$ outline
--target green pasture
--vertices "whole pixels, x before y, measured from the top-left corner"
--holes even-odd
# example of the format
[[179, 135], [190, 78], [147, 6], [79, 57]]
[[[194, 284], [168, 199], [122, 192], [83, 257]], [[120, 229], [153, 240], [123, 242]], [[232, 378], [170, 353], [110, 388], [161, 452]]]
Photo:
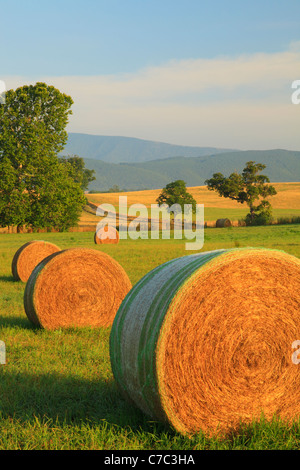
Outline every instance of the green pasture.
[[[26, 317], [23, 304], [24, 283], [14, 281], [11, 274], [11, 261], [16, 250], [29, 240], [38, 239], [51, 241], [62, 248], [87, 247], [104, 251], [116, 259], [126, 270], [133, 284], [154, 267], [173, 258], [194, 253], [185, 250], [186, 240], [153, 240], [149, 239], [123, 240], [117, 245], [94, 245], [93, 232], [73, 233], [11, 234], [0, 235], [0, 340], [6, 344], [6, 364], [0, 364], [0, 449], [68, 449], [107, 449], [111, 450], [128, 449], [174, 450], [209, 449], [300, 449], [300, 429], [298, 421], [288, 427], [278, 420], [271, 423], [261, 421], [240, 429], [225, 439], [209, 438], [200, 433], [190, 438], [182, 436], [168, 426], [151, 420], [122, 397], [115, 383], [111, 370], [109, 355], [109, 329], [93, 329], [88, 328], [47, 331], [33, 326]], [[205, 230], [204, 246], [201, 251], [207, 251], [219, 248], [257, 246], [280, 249], [300, 258], [300, 224], [257, 227], [209, 228]]]
[[[227, 218], [232, 221], [236, 221], [244, 219], [249, 212], [249, 208], [246, 206], [237, 208], [209, 207], [204, 204], [204, 218], [205, 222], [210, 222], [215, 221], [218, 219]], [[276, 222], [280, 219], [287, 219], [295, 217], [300, 217], [300, 209], [272, 208], [272, 219]], [[85, 218], [89, 217], [93, 220], [99, 220], [94, 217], [86, 212], [84, 214]], [[118, 205], [114, 205], [116, 213], [118, 213], [119, 209]], [[197, 219], [193, 213], [193, 220]], [[135, 217], [139, 216], [138, 210], [137, 213]], [[170, 217], [173, 218], [172, 214]], [[150, 209], [149, 214], [150, 216]]]
[[[204, 215], [205, 221], [214, 221], [220, 218], [227, 218], [233, 221], [244, 219], [249, 211], [247, 207], [243, 207], [236, 209], [231, 208], [211, 207], [204, 207]], [[272, 208], [272, 216], [274, 220], [281, 218], [300, 217], [300, 209], [286, 209]]]

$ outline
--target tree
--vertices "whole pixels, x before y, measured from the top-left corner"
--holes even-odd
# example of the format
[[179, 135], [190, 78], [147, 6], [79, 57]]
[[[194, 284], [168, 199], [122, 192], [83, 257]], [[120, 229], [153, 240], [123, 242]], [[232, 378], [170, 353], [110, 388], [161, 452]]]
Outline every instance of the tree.
[[166, 185], [166, 186], [156, 200], [159, 205], [166, 204], [170, 207], [174, 204], [178, 204], [181, 208], [182, 212], [184, 211], [184, 205], [191, 205], [192, 212], [195, 213], [197, 204], [195, 200], [191, 194], [187, 192], [186, 183], [182, 180], [177, 180]]
[[24, 86], [14, 90], [7, 90], [5, 104], [0, 105], [0, 226], [30, 226], [34, 228], [53, 227], [63, 229], [77, 223], [85, 200], [80, 184], [74, 181], [63, 166], [59, 164], [58, 154], [63, 148], [67, 140], [67, 133], [65, 129], [73, 102], [72, 98], [62, 93], [52, 86], [48, 86], [44, 83], [39, 82], [34, 85]]
[[82, 209], [86, 202], [83, 192], [79, 184], [74, 181], [69, 175], [67, 168], [62, 168], [62, 165], [57, 162], [53, 167], [49, 168], [45, 178], [40, 174], [39, 181], [39, 197], [32, 200], [31, 209], [31, 216], [27, 218], [29, 225], [33, 227], [54, 227], [61, 231], [66, 230], [73, 226], [77, 225]]
[[[270, 181], [267, 176], [258, 173], [267, 167], [263, 164], [249, 161], [240, 175], [235, 171], [228, 177], [224, 177], [222, 173], [215, 173], [212, 178], [205, 181], [209, 190], [214, 190], [221, 196], [231, 199], [243, 204], [246, 203], [249, 207], [250, 211], [246, 218], [247, 225], [255, 225], [268, 223], [271, 219], [272, 212], [270, 203], [267, 199], [267, 197], [275, 195], [276, 191], [274, 187], [268, 184]], [[260, 203], [255, 205], [256, 200]]]
[[121, 190], [119, 186], [115, 184], [113, 186], [109, 188], [108, 192], [113, 193], [121, 192]]
[[90, 182], [94, 181], [96, 179], [94, 175], [96, 171], [85, 168], [85, 164], [84, 159], [76, 155], [65, 157], [60, 159], [60, 162], [66, 165], [69, 171], [70, 176], [74, 179], [75, 182], [79, 183], [83, 191], [87, 190]]

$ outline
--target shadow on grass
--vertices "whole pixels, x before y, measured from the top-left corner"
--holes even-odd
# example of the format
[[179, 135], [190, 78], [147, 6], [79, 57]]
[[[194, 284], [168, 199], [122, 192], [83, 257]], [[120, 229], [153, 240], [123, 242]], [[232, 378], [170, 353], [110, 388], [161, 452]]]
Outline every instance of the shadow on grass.
[[233, 449], [239, 450], [250, 449], [299, 449], [300, 429], [298, 422], [291, 429], [282, 423], [275, 421], [271, 423], [257, 422], [246, 426], [242, 426], [223, 438], [210, 438], [201, 433], [188, 437], [182, 436], [169, 426], [152, 420], [144, 415], [140, 410], [123, 398], [114, 380], [101, 377], [97, 380], [88, 380], [81, 377], [63, 375], [56, 372], [47, 374], [9, 373], [0, 367], [0, 415], [5, 427], [5, 419], [16, 424], [16, 430], [20, 425], [38, 434], [41, 429], [48, 430], [60, 428], [68, 436], [70, 426], [80, 434], [80, 429], [86, 425], [87, 432], [92, 427], [101, 429], [100, 446], [108, 439], [111, 446], [118, 442], [124, 443], [127, 438], [136, 444], [140, 443], [150, 449], [196, 449], [200, 450]]
[[[112, 426], [131, 428], [132, 431], [137, 430], [148, 432], [153, 432], [153, 423], [136, 407], [124, 398], [113, 379], [105, 379], [100, 376], [98, 380], [93, 381], [78, 377], [61, 375], [57, 373], [38, 374], [22, 373], [9, 373], [0, 367], [0, 376], [1, 418], [12, 418], [22, 423], [34, 422], [38, 418], [41, 423], [46, 418], [61, 426], [76, 425], [80, 426], [85, 422], [97, 425], [104, 421]], [[156, 430], [169, 431], [168, 427], [160, 423], [154, 423]]]
[[39, 328], [36, 326], [32, 324], [27, 318], [25, 314], [24, 315], [24, 319], [23, 317], [10, 315], [11, 316], [4, 316], [0, 315], [0, 327], [16, 327], [26, 329], [36, 330]]

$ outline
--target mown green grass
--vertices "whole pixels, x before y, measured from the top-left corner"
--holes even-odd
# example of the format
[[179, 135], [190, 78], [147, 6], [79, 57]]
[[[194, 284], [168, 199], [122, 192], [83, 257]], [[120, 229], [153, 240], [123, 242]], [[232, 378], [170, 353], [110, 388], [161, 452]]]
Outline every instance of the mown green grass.
[[[151, 269], [167, 260], [193, 253], [185, 251], [185, 240], [121, 240], [118, 245], [96, 246], [93, 241], [93, 233], [60, 233], [0, 235], [0, 339], [6, 344], [6, 364], [0, 366], [0, 449], [131, 449], [171, 450], [212, 449], [299, 449], [300, 429], [298, 422], [289, 427], [277, 420], [269, 424], [263, 421], [244, 427], [224, 439], [208, 438], [201, 433], [191, 438], [182, 436], [168, 426], [152, 421], [122, 397], [115, 383], [111, 370], [109, 354], [109, 329], [92, 329], [88, 328], [47, 331], [33, 326], [26, 317], [23, 305], [24, 284], [13, 280], [11, 273], [11, 260], [16, 250], [27, 241], [35, 239], [49, 240], [63, 249], [80, 246], [103, 250], [115, 258], [126, 270], [133, 284]], [[300, 225], [242, 227], [219, 229], [206, 229], [203, 252], [218, 248], [252, 246], [260, 246], [281, 249], [300, 258]]]
[[[231, 220], [231, 221], [235, 221], [244, 219], [249, 211], [248, 207], [244, 207], [240, 206], [242, 207], [237, 209], [233, 208], [209, 207], [205, 207], [204, 211], [205, 213], [205, 221], [214, 221], [220, 218], [227, 218]], [[274, 220], [281, 218], [296, 217], [300, 217], [300, 209], [286, 209], [272, 208], [272, 216]]]

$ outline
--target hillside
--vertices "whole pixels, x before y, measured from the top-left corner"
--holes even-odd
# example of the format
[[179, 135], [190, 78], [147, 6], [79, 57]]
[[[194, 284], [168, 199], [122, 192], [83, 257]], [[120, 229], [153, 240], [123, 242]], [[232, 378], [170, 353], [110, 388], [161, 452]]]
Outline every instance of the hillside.
[[86, 167], [95, 170], [96, 180], [90, 184], [89, 190], [106, 191], [114, 185], [118, 185], [121, 190], [129, 190], [156, 189], [163, 187], [172, 180], [183, 179], [188, 186], [203, 186], [206, 179], [211, 177], [214, 172], [220, 172], [227, 176], [235, 170], [239, 172], [243, 169], [247, 161], [251, 160], [266, 164], [265, 172], [272, 182], [298, 182], [300, 178], [300, 152], [276, 149], [264, 151], [237, 151], [199, 157], [174, 157], [140, 163], [123, 163], [117, 164], [89, 159], [85, 159]]
[[[269, 199], [274, 210], [288, 210], [293, 211], [290, 213], [300, 214], [300, 182], [295, 183], [273, 183], [277, 193]], [[237, 209], [243, 208], [247, 211], [247, 207], [231, 199], [219, 196], [215, 191], [209, 191], [207, 186], [200, 186], [198, 187], [188, 187], [187, 189], [199, 204], [204, 204], [206, 208]], [[137, 191], [122, 193], [122, 195], [127, 197], [128, 206], [135, 204], [142, 204], [149, 208], [154, 204], [162, 189]], [[101, 193], [97, 194], [88, 194], [87, 197], [90, 202], [97, 205], [104, 203], [112, 204], [117, 207], [119, 203], [119, 193]]]
[[196, 157], [224, 152], [232, 151], [232, 149], [220, 149], [212, 147], [198, 147], [174, 145], [166, 143], [152, 141], [128, 137], [114, 136], [106, 136], [76, 133], [69, 133], [67, 144], [61, 154], [66, 155], [76, 154], [85, 159], [92, 159], [112, 163], [134, 163], [173, 157]]
[[[80, 227], [82, 228], [93, 230], [99, 221], [99, 219], [95, 214], [96, 207], [101, 204], [112, 204], [118, 213], [119, 201], [120, 195], [127, 197], [127, 202], [128, 208], [134, 204], [142, 204], [147, 207], [150, 215], [151, 204], [156, 204], [156, 198], [159, 196], [161, 189], [154, 190], [136, 191], [121, 193], [108, 193], [88, 194], [87, 197], [91, 207], [87, 207], [83, 212], [80, 222]], [[216, 192], [207, 190], [207, 186], [202, 186], [198, 187], [187, 187], [188, 190], [199, 204], [204, 204], [204, 215], [205, 221], [210, 225], [214, 224], [218, 218], [230, 218], [235, 223], [244, 217], [248, 211], [248, 207], [230, 199], [218, 196]], [[275, 219], [293, 217], [300, 217], [300, 183], [274, 183], [277, 194], [270, 199], [273, 211], [273, 215]]]

